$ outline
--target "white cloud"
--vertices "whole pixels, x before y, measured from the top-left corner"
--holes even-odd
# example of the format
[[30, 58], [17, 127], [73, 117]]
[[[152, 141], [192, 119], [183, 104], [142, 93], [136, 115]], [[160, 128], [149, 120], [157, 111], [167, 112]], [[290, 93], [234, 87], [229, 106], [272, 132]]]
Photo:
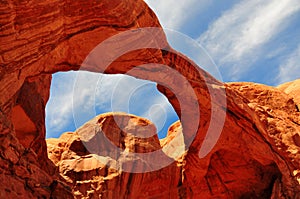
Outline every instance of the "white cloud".
[[178, 30], [183, 24], [188, 22], [191, 17], [197, 13], [198, 13], [210, 3], [209, 1], [203, 0], [188, 0], [182, 1], [166, 0], [160, 1], [162, 0], [145, 0], [145, 1], [154, 11], [159, 19], [160, 22], [163, 27], [166, 28], [174, 29]]
[[277, 84], [279, 84], [290, 81], [300, 78], [300, 44], [299, 44], [296, 50], [289, 55], [288, 55], [287, 59], [282, 62], [279, 67], [279, 74], [277, 78]]
[[[118, 77], [110, 76], [110, 81], [114, 79], [113, 84], [110, 88], [111, 92], [108, 96], [111, 98], [112, 106], [112, 111], [119, 111], [131, 113], [148, 119], [152, 121], [156, 126], [158, 132], [163, 129], [168, 119], [176, 114], [167, 99], [163, 95], [156, 91], [156, 84], [152, 82], [147, 81], [138, 79], [128, 76], [122, 76]], [[102, 90], [109, 90], [102, 86]], [[103, 93], [100, 91], [97, 96]]]
[[280, 32], [287, 26], [289, 17], [293, 14], [300, 10], [300, 6], [299, 1], [291, 0], [280, 1], [276, 0], [267, 0], [263, 1], [259, 0], [245, 0], [225, 12], [222, 16], [212, 23], [207, 31], [199, 37], [198, 41], [206, 48], [218, 65], [234, 65], [239, 67], [232, 68], [230, 72], [233, 75], [237, 75], [246, 70], [250, 63], [252, 63], [261, 55], [259, 54], [262, 46], [268, 42], [276, 35]]
[[[152, 120], [157, 126], [159, 131], [163, 126], [167, 117], [174, 115], [173, 109], [164, 96], [155, 91], [156, 84], [143, 80], [137, 79], [133, 77], [122, 75], [106, 75], [82, 71], [77, 72], [59, 73], [54, 76], [52, 82], [52, 91], [50, 99], [47, 104], [46, 112], [47, 118], [46, 116], [47, 137], [52, 137], [60, 134], [67, 130], [71, 130], [69, 126], [74, 126], [73, 121], [74, 121], [76, 129], [83, 124], [97, 115], [97, 111], [101, 110], [102, 112], [119, 111], [135, 114]], [[154, 105], [160, 105], [152, 109], [153, 115], [149, 110]]]
[[[102, 95], [102, 94], [101, 90], [109, 90], [110, 92], [108, 96], [111, 103], [112, 107], [111, 107], [113, 111], [132, 112], [132, 111], [129, 106], [131, 101], [137, 103], [135, 104], [140, 104], [143, 106], [142, 102], [146, 100], [141, 95], [147, 86], [147, 85], [151, 84], [150, 82], [143, 80], [137, 79], [133, 77], [122, 75], [118, 75], [120, 76], [107, 76], [107, 78], [103, 80], [110, 83], [110, 87], [105, 87], [108, 86], [104, 84], [102, 85], [103, 86], [99, 85], [101, 88], [100, 92], [96, 95]], [[136, 98], [138, 99], [134, 99], [135, 94], [139, 94]]]
[[[160, 97], [155, 97], [155, 99], [153, 99], [153, 102], [148, 104], [148, 106], [147, 110], [143, 113], [142, 112], [141, 117], [147, 118], [155, 124], [158, 132], [162, 130], [165, 126], [167, 122], [168, 117], [172, 117], [172, 114], [175, 114], [174, 111], [169, 103], [169, 102], [166, 97], [162, 96], [158, 96]], [[165, 132], [164, 132], [162, 133], [167, 133]]]
[[46, 128], [47, 136], [54, 136], [62, 133], [67, 130], [74, 130], [76, 129], [69, 129], [74, 126], [73, 121], [75, 120], [76, 127], [79, 127], [82, 123], [87, 121], [95, 115], [94, 108], [95, 83], [102, 74], [98, 74], [87, 72], [81, 71], [79, 72], [68, 72], [58, 73], [53, 76], [51, 88], [51, 95], [46, 107]]
[[65, 130], [72, 130], [66, 128], [72, 119], [72, 102], [71, 104], [72, 96], [73, 84], [75, 77], [72, 72], [67, 72], [69, 73], [65, 73], [55, 74], [53, 77], [51, 87], [51, 93], [50, 98], [46, 106], [46, 127], [47, 137], [57, 136], [59, 131], [61, 134]]

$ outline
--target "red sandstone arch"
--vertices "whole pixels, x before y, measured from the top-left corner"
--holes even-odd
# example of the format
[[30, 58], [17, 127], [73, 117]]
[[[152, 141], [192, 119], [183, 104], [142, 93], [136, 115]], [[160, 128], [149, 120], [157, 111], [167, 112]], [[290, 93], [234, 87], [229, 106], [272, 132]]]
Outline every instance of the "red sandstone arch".
[[[159, 23], [154, 13], [147, 7], [143, 1], [137, 1], [133, 2], [127, 1], [83, 1], [69, 2], [65, 1], [64, 5], [60, 5], [56, 2], [49, 2], [46, 6], [38, 2], [32, 1], [27, 4], [8, 3], [3, 3], [3, 10], [5, 9], [8, 15], [16, 14], [16, 18], [11, 23], [6, 25], [7, 29], [2, 36], [1, 41], [5, 42], [1, 50], [2, 58], [2, 69], [0, 76], [4, 83], [0, 85], [0, 90], [7, 91], [0, 98], [2, 104], [4, 105], [11, 101], [11, 97], [20, 98], [25, 98], [30, 96], [18, 96], [22, 94], [23, 85], [31, 84], [35, 81], [35, 85], [41, 88], [31, 92], [30, 97], [41, 95], [41, 89], [43, 89], [42, 94], [46, 95], [43, 99], [42, 105], [45, 106], [47, 100], [50, 84], [42, 83], [46, 80], [40, 76], [54, 73], [58, 71], [78, 70], [85, 59], [92, 50], [99, 44], [110, 37], [126, 30], [134, 29], [144, 27], [160, 27]], [[104, 72], [112, 74], [119, 73], [125, 73], [130, 70], [135, 66], [151, 63], [164, 64], [176, 70], [186, 78], [192, 86], [202, 106], [201, 113], [206, 118], [210, 118], [210, 99], [206, 84], [207, 82], [209, 86], [215, 84], [220, 86], [221, 84], [204, 71], [200, 71], [192, 62], [182, 55], [171, 49], [167, 42], [163, 32], [156, 34], [146, 42], [159, 43], [160, 49], [143, 49], [130, 52], [123, 55], [113, 62]], [[27, 105], [22, 105], [18, 101], [10, 106], [19, 105], [23, 107], [24, 111], [30, 113], [34, 112], [35, 118], [31, 118], [34, 124], [43, 122], [37, 121], [44, 117], [44, 113], [39, 111], [42, 107], [35, 106], [36, 100], [27, 100]], [[161, 84], [158, 89], [168, 97], [176, 112], [180, 115], [180, 108], [176, 97], [166, 88]], [[141, 78], [157, 81], [157, 71], [147, 71], [148, 75], [135, 73]], [[44, 138], [45, 132], [43, 124], [36, 135]], [[97, 68], [90, 67], [87, 70], [99, 72]], [[139, 42], [140, 37], [132, 41], [133, 44]], [[11, 109], [7, 109], [5, 113], [10, 113]], [[38, 139], [35, 141], [39, 142], [42, 140]], [[117, 9], [122, 7], [122, 11]], [[29, 106], [28, 103], [34, 103]], [[189, 112], [193, 112], [192, 108]]]
[[[155, 15], [142, 0], [114, 0], [89, 1], [83, 0], [73, 1], [67, 0], [63, 1], [51, 0], [45, 2], [36, 0], [20, 1], [5, 0], [0, 3], [1, 18], [0, 47], [0, 122], [1, 142], [2, 146], [6, 146], [1, 157], [3, 164], [17, 164], [21, 158], [26, 157], [24, 161], [35, 161], [36, 168], [35, 172], [39, 172], [46, 176], [50, 174], [55, 174], [54, 168], [49, 163], [46, 152], [45, 136], [44, 109], [49, 96], [51, 74], [59, 71], [78, 70], [88, 53], [97, 45], [111, 36], [124, 31], [144, 27], [161, 27]], [[200, 103], [201, 118], [197, 136], [190, 148], [187, 156], [186, 175], [193, 176], [197, 173], [198, 178], [187, 178], [182, 186], [187, 195], [193, 196], [191, 190], [196, 190], [201, 185], [205, 193], [209, 195], [209, 190], [220, 191], [211, 186], [210, 180], [220, 178], [217, 167], [220, 162], [230, 162], [230, 153], [236, 154], [244, 163], [251, 163], [264, 171], [270, 172], [276, 179], [278, 170], [272, 166], [264, 167], [264, 165], [277, 165], [283, 175], [282, 179], [284, 192], [293, 197], [294, 190], [299, 190], [291, 174], [294, 163], [288, 162], [288, 157], [281, 153], [274, 155], [273, 148], [266, 139], [267, 135], [259, 119], [243, 100], [246, 100], [229, 87], [227, 93], [228, 107], [218, 106], [224, 111], [228, 110], [222, 135], [217, 146], [208, 157], [200, 160], [198, 156], [198, 152], [208, 127], [211, 114], [211, 104], [208, 87], [224, 86], [204, 71], [200, 71], [193, 64], [170, 48], [164, 36], [152, 38], [166, 46], [162, 49], [146, 49], [130, 52], [120, 57], [108, 67], [105, 73], [125, 73], [135, 66], [150, 63], [156, 63], [168, 65], [184, 76], [191, 83]], [[177, 100], [171, 91], [159, 84], [158, 89], [166, 95], [178, 114], [180, 115], [180, 108]], [[264, 187], [250, 182], [243, 187], [238, 187], [242, 193], [249, 191], [252, 185], [260, 191], [264, 191]], [[19, 121], [26, 121], [33, 125], [25, 131], [31, 136], [21, 135]], [[251, 149], [249, 154], [241, 146], [239, 136], [252, 141], [251, 145], [245, 145]], [[228, 185], [231, 191], [241, 183], [236, 175], [234, 184]], [[273, 186], [275, 180], [268, 178], [264, 186]], [[13, 181], [15, 175], [5, 174], [9, 177], [4, 178]], [[49, 176], [44, 183], [54, 185]], [[19, 139], [27, 140], [21, 146]], [[154, 70], [149, 74], [156, 75]], [[38, 188], [32, 188], [39, 193]], [[238, 174], [242, 170], [236, 169]], [[23, 147], [29, 147], [26, 151]], [[34, 157], [28, 157], [28, 153]], [[259, 178], [253, 178], [254, 182]], [[219, 158], [219, 154], [224, 154]]]

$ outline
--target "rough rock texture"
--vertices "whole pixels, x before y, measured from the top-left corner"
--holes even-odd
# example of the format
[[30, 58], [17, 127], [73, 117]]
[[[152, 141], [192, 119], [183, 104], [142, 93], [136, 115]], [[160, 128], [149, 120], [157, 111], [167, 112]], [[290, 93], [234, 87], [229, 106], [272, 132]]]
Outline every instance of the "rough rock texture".
[[[42, 1], [35, 0], [23, 1], [2, 0], [0, 4], [0, 92], [0, 143], [1, 147], [0, 154], [0, 198], [12, 198], [16, 196], [23, 198], [54, 197], [69, 198], [65, 195], [70, 191], [68, 187], [61, 186], [57, 170], [47, 157], [47, 151], [45, 139], [45, 105], [48, 99], [51, 79], [51, 74], [58, 71], [65, 71], [78, 68], [88, 53], [99, 43], [110, 36], [128, 29], [134, 29], [138, 27], [159, 27], [158, 19], [143, 1], [108, 1], [60, 1], [56, 0]], [[159, 57], [154, 51], [148, 56]], [[141, 61], [145, 55], [141, 54]], [[126, 63], [120, 69], [125, 68]]]
[[300, 79], [290, 82], [288, 82], [284, 84], [278, 86], [277, 88], [278, 88], [286, 93], [291, 95], [298, 106], [297, 108], [300, 110]]
[[[273, 160], [277, 165], [282, 175], [281, 180], [284, 184], [288, 184], [290, 193], [292, 193], [299, 189], [300, 179], [300, 172], [299, 168], [300, 164], [299, 142], [300, 122], [300, 113], [294, 100], [293, 101], [293, 96], [287, 94], [275, 88], [263, 85], [251, 83], [233, 83], [228, 86], [234, 89], [247, 99], [247, 103], [250, 108], [255, 111], [255, 112], [258, 117], [253, 122], [265, 141], [269, 144], [273, 154], [275, 157]], [[273, 192], [280, 195], [282, 197], [287, 195], [286, 193], [282, 193], [282, 184], [280, 188], [275, 188]], [[294, 193], [294, 197], [298, 198], [299, 194]], [[276, 183], [274, 186], [277, 187]]]
[[[49, 157], [59, 168], [61, 174], [72, 188], [75, 198], [80, 198], [84, 197], [91, 198], [139, 198], [143, 197], [166, 198], [173, 198], [177, 196], [177, 187], [181, 177], [181, 162], [170, 161], [170, 165], [159, 170], [148, 173], [132, 173], [124, 171], [126, 167], [134, 171], [137, 167], [146, 167], [151, 166], [149, 163], [162, 161], [161, 153], [155, 156], [157, 159], [146, 160], [141, 158], [141, 162], [136, 160], [139, 156], [133, 156], [132, 153], [138, 153], [142, 154], [160, 150], [161, 148], [156, 132], [155, 126], [149, 121], [136, 116], [117, 113], [109, 113], [98, 116], [85, 124], [74, 133], [69, 132], [64, 134], [58, 139], [47, 139]], [[112, 143], [122, 149], [119, 153], [110, 145]], [[149, 134], [145, 138], [140, 138], [143, 133]], [[90, 154], [91, 146], [95, 150]], [[155, 184], [161, 184], [156, 187]]]
[[[249, 83], [232, 83], [225, 85], [229, 95], [234, 89], [236, 103], [244, 107], [243, 112], [231, 112], [228, 106], [228, 110], [234, 118], [227, 120], [222, 134], [212, 153], [203, 159], [199, 159], [197, 150], [193, 150], [194, 143], [188, 151], [184, 151], [182, 128], [179, 122], [174, 123], [169, 129], [167, 137], [159, 141], [156, 136], [137, 141], [132, 136], [132, 128], [136, 132], [146, 132], [152, 136], [155, 129], [152, 124], [145, 120], [136, 116], [117, 113], [106, 114], [98, 116], [84, 125], [73, 133], [65, 133], [58, 139], [47, 139], [49, 157], [60, 169], [60, 174], [69, 182], [75, 197], [102, 198], [188, 198], [192, 197], [215, 198], [297, 198], [300, 184], [299, 165], [299, 132], [300, 114], [292, 97], [275, 88], [259, 84]], [[133, 145], [146, 143], [150, 151], [163, 149], [161, 150], [173, 158], [175, 162], [159, 170], [144, 174], [123, 172], [121, 167], [115, 168], [112, 163], [115, 159], [121, 165], [130, 164], [130, 156], [111, 148], [105, 140], [103, 134], [107, 136], [112, 143], [125, 151], [139, 153], [150, 152]], [[134, 179], [133, 187], [128, 188], [129, 179]], [[93, 146], [97, 146], [91, 154], [88, 142]], [[159, 179], [160, 186], [156, 185], [155, 179]], [[196, 135], [195, 142], [199, 141], [200, 136]], [[163, 185], [167, 185], [168, 188], [158, 189]], [[152, 188], [149, 192], [140, 191]], [[119, 183], [116, 189], [115, 180]], [[97, 134], [102, 135], [95, 140]], [[111, 154], [112, 151], [120, 155]], [[114, 192], [117, 189], [121, 191]], [[121, 126], [124, 131], [120, 130]], [[153, 158], [151, 161], [156, 162]]]
[[[31, 0], [22, 1], [2, 0], [0, 4], [0, 133], [0, 198], [73, 198], [74, 195], [103, 193], [103, 198], [111, 198], [119, 191], [126, 198], [152, 197], [159, 198], [299, 198], [299, 131], [299, 108], [295, 102], [299, 103], [297, 95], [289, 89], [291, 85], [278, 89], [250, 83], [224, 84], [216, 80], [185, 57], [170, 48], [163, 32], [135, 28], [148, 27], [161, 27], [155, 15], [142, 0], [86, 0], [68, 1], [49, 0], [45, 1]], [[56, 148], [54, 142], [48, 146], [53, 152], [50, 157], [56, 164], [60, 164], [62, 151], [66, 149], [67, 161], [73, 156], [92, 163], [94, 169], [102, 173], [96, 181], [96, 185], [89, 184], [94, 173], [87, 167], [73, 160], [75, 165], [69, 170], [63, 167], [58, 167], [48, 159], [45, 138], [45, 114], [44, 110], [49, 94], [51, 74], [59, 71], [78, 70], [89, 53], [99, 44], [110, 37], [130, 29], [131, 34], [109, 42], [104, 50], [97, 52], [101, 62], [89, 58], [81, 69], [109, 74], [124, 73], [140, 78], [158, 82], [158, 88], [169, 100], [180, 117], [183, 135], [178, 137], [180, 129], [176, 128], [161, 144], [164, 152], [173, 151], [171, 142], [174, 146], [184, 143], [184, 149], [181, 144], [177, 151], [188, 151], [181, 159], [174, 153], [172, 157], [177, 159], [171, 165], [160, 170], [139, 174], [122, 172], [115, 177], [110, 175], [114, 170], [105, 172], [100, 169], [105, 165], [95, 161], [92, 154], [87, 154], [78, 140], [73, 134], [63, 135], [76, 140], [74, 148], [62, 147]], [[215, 147], [204, 158], [199, 158], [199, 151], [204, 141], [211, 141], [212, 137], [206, 137], [206, 133], [212, 124], [217, 126], [222, 114], [226, 115], [222, 132]], [[159, 142], [155, 137], [151, 138], [151, 149], [142, 144], [136, 148], [125, 139], [120, 141], [118, 134], [112, 134], [112, 139], [121, 149], [141, 152], [160, 148]], [[111, 53], [131, 46], [139, 49], [123, 53], [120, 57], [110, 57]], [[59, 172], [62, 168], [76, 173], [75, 177], [66, 180], [67, 175], [61, 173], [65, 178], [60, 177]], [[101, 175], [111, 178], [102, 185]], [[57, 143], [72, 144], [62, 137]], [[156, 65], [144, 66], [148, 63], [163, 64], [169, 66]], [[227, 105], [221, 101], [222, 97], [226, 97]], [[79, 186], [74, 178], [84, 182]], [[199, 111], [202, 119], [195, 119]], [[196, 124], [197, 129], [195, 138], [193, 130]], [[199, 109], [193, 107], [199, 102]], [[180, 82], [182, 76], [186, 81]], [[112, 58], [116, 59], [110, 64]]]

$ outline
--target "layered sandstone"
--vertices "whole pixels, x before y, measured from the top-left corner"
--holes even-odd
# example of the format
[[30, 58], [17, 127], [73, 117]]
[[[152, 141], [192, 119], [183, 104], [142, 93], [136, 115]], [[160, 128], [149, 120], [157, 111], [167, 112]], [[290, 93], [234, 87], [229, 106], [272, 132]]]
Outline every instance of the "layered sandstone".
[[[0, 4], [0, 127], [0, 198], [72, 198], [76, 196], [94, 195], [105, 198], [121, 197], [128, 198], [152, 197], [157, 198], [196, 198], [200, 196], [206, 198], [297, 198], [300, 191], [299, 184], [299, 109], [298, 89], [290, 84], [278, 89], [250, 83], [222, 84], [198, 67], [186, 57], [175, 51], [170, 47], [155, 15], [142, 0], [61, 1], [55, 0], [40, 1], [36, 0], [23, 1], [3, 0]], [[88, 154], [81, 143], [94, 139], [87, 136], [82, 140], [72, 133], [66, 134], [60, 139], [49, 144], [50, 157], [54, 163], [48, 159], [45, 138], [45, 106], [48, 99], [52, 72], [81, 69], [110, 74], [122, 73], [157, 82], [158, 88], [170, 101], [181, 120], [181, 125], [177, 125], [165, 140], [159, 141], [154, 135], [150, 140], [135, 139], [133, 135], [126, 135], [120, 140], [122, 133], [118, 130], [108, 136], [120, 150], [142, 153], [162, 149], [161, 155], [172, 153], [178, 144], [180, 149], [166, 160], [172, 160], [172, 164], [161, 169], [145, 173], [134, 173], [135, 167], [130, 172], [108, 169], [106, 164], [113, 152], [105, 155], [104, 162], [97, 162], [94, 157], [99, 151]], [[128, 30], [130, 34], [121, 35], [117, 40], [109, 40], [114, 36]], [[206, 136], [209, 129], [217, 129], [221, 126], [221, 134], [214, 130], [210, 136]], [[134, 130], [141, 124], [133, 122], [130, 128]], [[87, 134], [102, 135], [92, 130], [88, 130]], [[215, 146], [210, 151], [214, 139], [219, 137]], [[94, 55], [86, 59], [90, 52], [96, 48]], [[124, 52], [118, 57], [112, 56], [117, 52]], [[73, 157], [88, 163], [83, 165]], [[143, 27], [156, 27], [159, 29], [143, 29]], [[98, 44], [104, 44], [104, 48], [97, 49]], [[133, 47], [137, 48], [130, 51], [121, 51]], [[147, 67], [146, 63], [156, 63]], [[197, 109], [194, 104], [200, 104]], [[71, 162], [73, 167], [67, 167]]]

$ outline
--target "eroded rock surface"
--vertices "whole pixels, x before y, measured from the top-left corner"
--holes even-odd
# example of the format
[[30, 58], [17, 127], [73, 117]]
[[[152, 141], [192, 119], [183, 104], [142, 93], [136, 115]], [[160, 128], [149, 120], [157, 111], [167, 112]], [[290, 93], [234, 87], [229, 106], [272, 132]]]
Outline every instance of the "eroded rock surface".
[[289, 82], [283, 84], [278, 86], [279, 89], [292, 96], [294, 101], [296, 102], [297, 106], [300, 112], [300, 79], [297, 80]]
[[[0, 4], [0, 138], [0, 198], [69, 198], [93, 195], [104, 198], [122, 197], [133, 198], [147, 197], [158, 198], [254, 198], [299, 198], [299, 109], [298, 86], [295, 90], [292, 85], [299, 85], [298, 81], [278, 88], [248, 83], [224, 84], [216, 80], [185, 57], [170, 47], [155, 15], [142, 0], [107, 0], [95, 1], [89, 0], [67, 1], [50, 0], [44, 1], [32, 0], [24, 1], [2, 0]], [[126, 139], [120, 139], [123, 134], [115, 128], [112, 134], [107, 134], [116, 146], [125, 151], [143, 153], [163, 148], [161, 154], [173, 152], [173, 163], [159, 170], [143, 173], [121, 172], [117, 169], [104, 169], [109, 157], [104, 156], [104, 162], [96, 161], [94, 155], [97, 151], [89, 154], [82, 143], [92, 141], [93, 137], [83, 136], [83, 140], [73, 133], [64, 134], [59, 140], [48, 141], [49, 156], [53, 162], [48, 159], [45, 138], [45, 108], [49, 95], [51, 74], [59, 71], [77, 70], [81, 69], [109, 74], [124, 73], [140, 78], [158, 82], [158, 88], [170, 101], [181, 120], [181, 125], [177, 125], [165, 140], [160, 141], [154, 136], [149, 140], [137, 139], [126, 134]], [[218, 133], [214, 132], [211, 137], [206, 137], [207, 130], [211, 127], [216, 129], [218, 125], [222, 125], [220, 137], [212, 150], [200, 158], [202, 144], [213, 140], [214, 135], [218, 137]], [[95, 47], [108, 40], [105, 51], [96, 51], [102, 63], [98, 64], [92, 59], [84, 60]], [[138, 48], [123, 54], [111, 62], [111, 53], [131, 47]], [[113, 41], [108, 39], [127, 30], [131, 33]], [[86, 134], [102, 135], [93, 129]], [[130, 128], [134, 130], [140, 123], [133, 123]], [[157, 63], [149, 68], [142, 64]], [[201, 112], [201, 119], [196, 118], [197, 112]], [[143, 29], [143, 27], [157, 27], [158, 29]], [[87, 164], [81, 164], [76, 158], [83, 160]], [[224, 126], [220, 119], [225, 114]], [[180, 158], [181, 152], [187, 152]], [[227, 103], [222, 102], [223, 97]], [[199, 108], [194, 107], [199, 103]]]
[[[59, 168], [60, 173], [72, 188], [75, 198], [80, 198], [84, 197], [91, 198], [149, 198], [151, 197], [160, 198], [178, 197], [177, 186], [181, 177], [181, 161], [172, 160], [167, 166], [156, 169], [154, 163], [162, 163], [164, 154], [156, 133], [156, 128], [150, 121], [133, 115], [129, 115], [122, 113], [107, 113], [96, 117], [82, 126], [75, 133], [69, 132], [64, 134], [58, 139], [47, 139], [49, 157]], [[147, 159], [146, 153], [156, 152], [152, 159]], [[174, 128], [181, 128], [178, 125]]]
[[[117, 113], [106, 114], [98, 116], [84, 125], [75, 132], [63, 134], [61, 138], [47, 140], [50, 158], [60, 169], [61, 175], [69, 182], [76, 197], [91, 197], [107, 198], [124, 197], [137, 198], [141, 197], [150, 198], [190, 198], [196, 197], [213, 198], [217, 197], [226, 198], [279, 198], [298, 197], [297, 192], [299, 188], [299, 148], [296, 138], [299, 134], [299, 115], [290, 96], [275, 88], [258, 84], [248, 83], [232, 83], [226, 85], [229, 97], [235, 89], [234, 98], [236, 103], [244, 108], [232, 113], [228, 105], [228, 117], [225, 122], [223, 132], [212, 152], [204, 158], [198, 158], [199, 147], [197, 143], [201, 141], [201, 135], [197, 135], [193, 144], [188, 150], [184, 152], [184, 145], [182, 129], [180, 122], [174, 123], [169, 129], [167, 137], [159, 141], [156, 136], [136, 142], [131, 133], [124, 133], [131, 129], [142, 133], [146, 124], [148, 134], [152, 135], [155, 130], [150, 122], [136, 116]], [[136, 163], [131, 162], [130, 154], [124, 154], [122, 150], [137, 153], [145, 153], [145, 150], [140, 150], [136, 143], [149, 147], [147, 152], [160, 149], [171, 158], [173, 158], [173, 162], [161, 169], [146, 173], [122, 172], [122, 166], [127, 164], [131, 168], [137, 170]], [[121, 188], [131, 183], [126, 179], [135, 179], [136, 187], [127, 192]], [[111, 190], [111, 183], [117, 179], [120, 192], [116, 193]], [[109, 140], [122, 151], [110, 146], [103, 135], [107, 135]], [[163, 161], [162, 156], [157, 155], [158, 159], [151, 158], [150, 162]], [[153, 187], [161, 187], [161, 184], [169, 184], [168, 188], [157, 189]], [[152, 187], [151, 192], [141, 192], [144, 188], [148, 188]], [[93, 145], [97, 148], [89, 148], [89, 141]], [[93, 149], [92, 153], [87, 148]], [[97, 134], [101, 135], [97, 140]], [[235, 118], [230, 118], [229, 114]], [[124, 131], [120, 130], [121, 126]]]

